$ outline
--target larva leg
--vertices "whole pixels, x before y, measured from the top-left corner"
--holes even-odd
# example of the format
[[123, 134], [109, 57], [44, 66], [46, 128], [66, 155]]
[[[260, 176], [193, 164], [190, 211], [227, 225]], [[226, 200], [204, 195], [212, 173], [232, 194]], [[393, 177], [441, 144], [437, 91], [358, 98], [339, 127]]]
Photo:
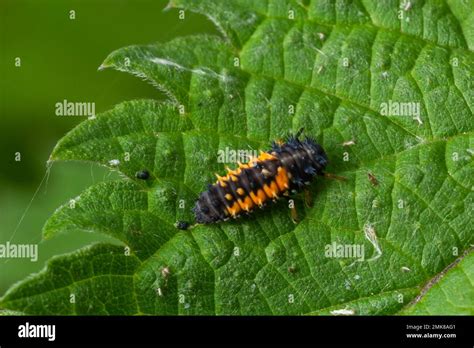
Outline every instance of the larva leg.
[[332, 179], [343, 181], [347, 181], [347, 178], [342, 176], [334, 175], [336, 174], [327, 173], [323, 173], [323, 176], [327, 178]]
[[308, 189], [304, 189], [304, 199], [305, 205], [307, 208], [311, 208], [313, 205], [313, 198], [310, 190]]
[[288, 205], [290, 209], [290, 215], [292, 220], [294, 224], [298, 224], [300, 222], [297, 211], [296, 206], [294, 199], [289, 199], [288, 201]]

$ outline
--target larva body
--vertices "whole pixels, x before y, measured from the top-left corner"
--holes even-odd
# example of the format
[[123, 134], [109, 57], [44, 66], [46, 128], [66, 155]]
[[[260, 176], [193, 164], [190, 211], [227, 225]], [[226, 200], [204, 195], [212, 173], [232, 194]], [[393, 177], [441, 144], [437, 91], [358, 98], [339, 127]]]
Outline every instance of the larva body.
[[193, 210], [196, 218], [196, 222], [205, 224], [223, 221], [251, 212], [257, 207], [263, 207], [266, 203], [302, 190], [304, 186], [309, 184], [316, 175], [322, 175], [327, 163], [327, 157], [322, 147], [309, 137], [301, 141], [297, 137], [291, 137], [283, 144], [273, 142], [271, 151], [261, 153], [258, 157], [252, 159], [246, 164], [240, 164], [236, 170], [228, 170], [227, 176], [222, 177], [217, 175], [218, 179], [216, 183], [209, 186], [208, 190], [201, 193]]

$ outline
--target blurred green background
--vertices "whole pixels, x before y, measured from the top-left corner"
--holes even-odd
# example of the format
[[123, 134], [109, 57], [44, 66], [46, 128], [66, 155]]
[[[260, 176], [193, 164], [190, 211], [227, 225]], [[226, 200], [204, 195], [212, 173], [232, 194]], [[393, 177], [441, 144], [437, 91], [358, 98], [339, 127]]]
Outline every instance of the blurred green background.
[[[95, 102], [96, 113], [107, 110], [122, 101], [138, 98], [162, 98], [161, 94], [150, 85], [130, 75], [110, 70], [98, 72], [97, 68], [110, 52], [123, 46], [169, 40], [175, 37], [203, 32], [216, 33], [214, 26], [202, 16], [186, 12], [184, 20], [179, 19], [177, 9], [164, 10], [168, 1], [153, 0], [0, 0], [0, 147], [1, 151], [0, 174], [0, 244], [11, 243], [38, 243], [39, 258], [37, 262], [23, 259], [0, 259], [0, 296], [14, 283], [31, 273], [41, 270], [48, 259], [55, 255], [66, 253], [99, 240], [106, 240], [105, 236], [82, 232], [63, 234], [51, 240], [41, 242], [41, 229], [48, 216], [58, 207], [77, 195], [94, 182], [116, 178], [116, 174], [98, 166], [84, 163], [56, 163], [51, 167], [50, 176], [46, 176], [46, 162], [56, 142], [85, 117], [55, 116], [55, 104], [66, 99], [73, 102]], [[21, 67], [15, 67], [15, 60], [18, 56], [21, 60]], [[15, 155], [18, 151], [21, 155], [21, 161], [15, 161]], [[75, 20], [70, 19], [70, 10], [75, 10]]]

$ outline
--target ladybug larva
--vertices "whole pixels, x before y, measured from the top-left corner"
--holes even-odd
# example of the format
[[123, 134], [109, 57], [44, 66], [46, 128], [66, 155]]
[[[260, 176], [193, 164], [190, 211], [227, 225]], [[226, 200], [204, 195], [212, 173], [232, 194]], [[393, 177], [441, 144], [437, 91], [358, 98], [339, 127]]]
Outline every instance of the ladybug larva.
[[274, 201], [280, 197], [299, 192], [317, 175], [325, 175], [324, 170], [328, 162], [326, 154], [322, 147], [311, 138], [307, 137], [302, 140], [298, 139], [302, 130], [295, 136], [290, 136], [285, 143], [274, 142], [270, 151], [260, 153], [258, 157], [251, 158], [247, 164], [240, 164], [236, 170], [228, 170], [227, 176], [222, 177], [216, 174], [218, 181], [214, 184], [209, 186], [208, 190], [201, 193], [193, 210], [195, 214], [196, 222], [205, 224], [224, 221], [230, 218], [235, 218], [252, 211], [257, 207], [262, 208], [268, 201]]

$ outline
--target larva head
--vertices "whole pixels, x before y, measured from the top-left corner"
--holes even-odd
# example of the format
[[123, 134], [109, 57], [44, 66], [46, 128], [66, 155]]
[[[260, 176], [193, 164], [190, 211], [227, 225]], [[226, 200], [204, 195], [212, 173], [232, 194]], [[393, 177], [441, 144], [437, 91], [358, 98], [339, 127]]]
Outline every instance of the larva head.
[[328, 163], [328, 158], [323, 148], [312, 139], [307, 136], [301, 143], [303, 147], [310, 156], [315, 165], [318, 172], [324, 170], [324, 169]]

